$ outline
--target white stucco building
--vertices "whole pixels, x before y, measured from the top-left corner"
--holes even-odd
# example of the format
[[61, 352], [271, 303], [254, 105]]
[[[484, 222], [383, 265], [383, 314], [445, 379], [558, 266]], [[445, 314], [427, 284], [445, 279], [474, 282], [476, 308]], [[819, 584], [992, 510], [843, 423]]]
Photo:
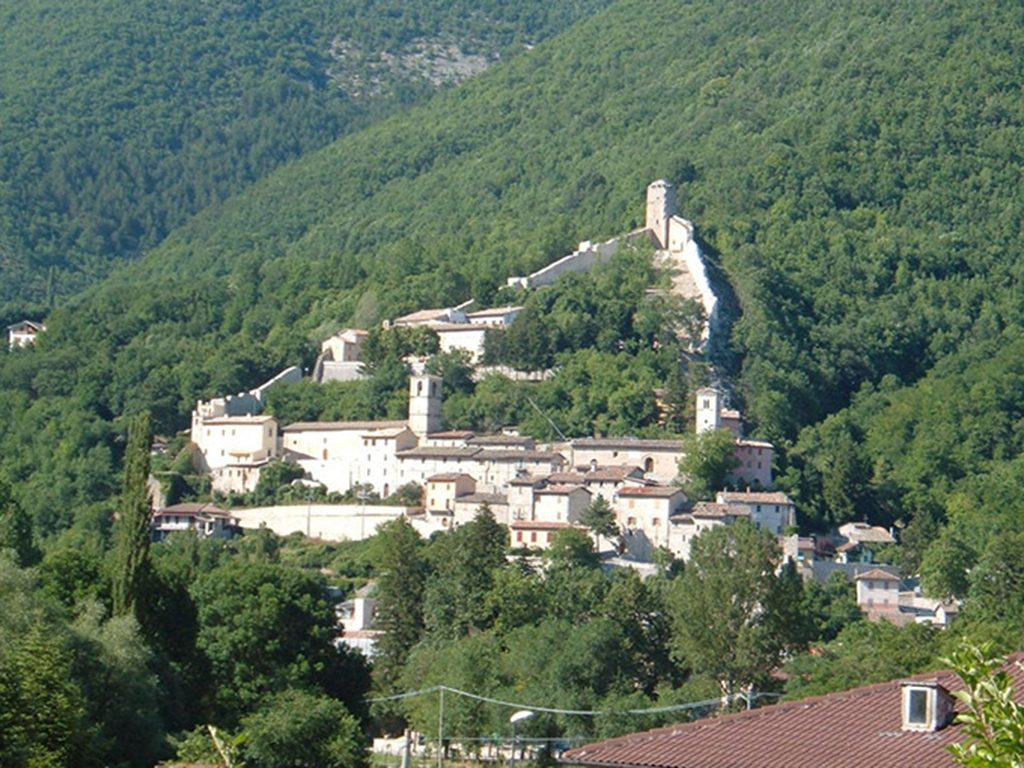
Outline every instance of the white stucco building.
[[39, 322], [28, 320], [24, 320], [17, 323], [7, 326], [8, 339], [9, 349], [14, 349], [20, 347], [26, 347], [34, 344], [38, 335], [46, 330], [46, 326]]

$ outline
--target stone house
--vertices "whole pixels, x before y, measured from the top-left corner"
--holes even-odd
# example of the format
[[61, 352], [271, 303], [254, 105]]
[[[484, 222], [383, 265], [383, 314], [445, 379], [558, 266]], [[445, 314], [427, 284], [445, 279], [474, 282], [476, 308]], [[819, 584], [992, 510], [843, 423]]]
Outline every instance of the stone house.
[[363, 343], [368, 335], [367, 331], [359, 329], [345, 329], [323, 341], [321, 345], [321, 353], [317, 360], [312, 377], [318, 384], [333, 381], [353, 381], [363, 379], [367, 377], [363, 370], [361, 360]]
[[612, 500], [622, 540], [629, 555], [637, 560], [650, 560], [658, 547], [671, 547], [671, 518], [687, 506], [687, 497], [681, 488], [668, 486], [622, 486]]
[[226, 493], [233, 492], [246, 492], [255, 489], [261, 469], [273, 458], [278, 455], [278, 429], [276, 420], [271, 416], [254, 415], [250, 416], [224, 416], [206, 419], [192, 431], [192, 440], [197, 446], [196, 460], [199, 470], [210, 473], [213, 489]]
[[777, 535], [783, 534], [787, 529], [796, 526], [796, 516], [795, 503], [783, 492], [739, 492], [721, 491], [716, 494], [716, 502], [740, 509], [746, 509], [749, 513], [749, 519], [755, 524]]
[[515, 549], [523, 548], [545, 550], [549, 548], [558, 532], [565, 529], [574, 528], [582, 529], [578, 526], [567, 522], [524, 520], [522, 521], [513, 521], [510, 525], [511, 546]]
[[900, 611], [900, 591], [901, 579], [889, 572], [879, 569], [873, 569], [855, 576], [856, 591], [858, 607], [871, 619], [886, 618], [898, 618]]
[[156, 542], [162, 541], [173, 533], [192, 530], [199, 538], [232, 538], [239, 530], [238, 520], [234, 518], [226, 511], [208, 503], [182, 503], [154, 511], [151, 521], [152, 540]]
[[577, 523], [580, 517], [592, 501], [590, 491], [580, 486], [566, 485], [547, 485], [534, 491], [534, 505], [531, 520], [536, 521]]
[[460, 497], [474, 493], [476, 488], [476, 480], [468, 474], [455, 472], [433, 475], [427, 478], [424, 490], [424, 506], [427, 512], [441, 512], [454, 516], [456, 500]]
[[483, 360], [485, 349], [485, 337], [488, 329], [486, 325], [469, 323], [455, 324], [448, 323], [431, 326], [438, 333], [440, 352], [449, 353], [458, 350], [469, 352], [469, 364], [475, 364]]
[[576, 467], [596, 467], [616, 465], [627, 465], [639, 467], [647, 479], [668, 484], [678, 475], [678, 462], [684, 456], [682, 440], [627, 438], [582, 438], [571, 441], [572, 465]]
[[738, 464], [736, 468], [730, 473], [730, 480], [733, 484], [741, 486], [752, 486], [756, 488], [770, 488], [774, 482], [772, 466], [774, 457], [774, 445], [767, 441], [743, 438], [736, 441], [736, 450], [735, 454]]
[[288, 425], [283, 430], [283, 448], [286, 456], [300, 465], [310, 478], [322, 484], [330, 492], [344, 492], [357, 485], [370, 486], [384, 498], [403, 484], [396, 475], [394, 456], [400, 451], [416, 444], [416, 438], [404, 421], [368, 421], [364, 422], [299, 422]]
[[481, 507], [487, 504], [498, 523], [507, 526], [511, 522], [508, 497], [506, 494], [481, 493], [476, 492], [457, 497], [454, 502], [454, 517], [453, 524], [457, 526], [472, 521]]
[[443, 324], [467, 324], [467, 318], [462, 306], [457, 307], [422, 309], [396, 318], [389, 324], [396, 327], [436, 326]]
[[470, 324], [481, 325], [492, 327], [502, 328], [510, 326], [523, 309], [522, 306], [507, 305], [503, 307], [499, 307], [471, 312], [466, 314], [466, 318]]
[[697, 502], [690, 508], [673, 515], [670, 520], [669, 541], [668, 545], [674, 556], [685, 561], [689, 559], [693, 539], [713, 527], [733, 524], [739, 519], [749, 519], [749, 512], [745, 509], [724, 504], [708, 502]]

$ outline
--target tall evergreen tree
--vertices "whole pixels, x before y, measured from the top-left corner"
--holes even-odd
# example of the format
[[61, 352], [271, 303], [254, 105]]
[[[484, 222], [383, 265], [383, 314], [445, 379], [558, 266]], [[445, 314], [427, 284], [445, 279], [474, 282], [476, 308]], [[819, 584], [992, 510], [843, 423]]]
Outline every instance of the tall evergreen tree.
[[432, 542], [429, 553], [433, 568], [433, 574], [425, 593], [425, 625], [431, 636], [452, 639], [458, 638], [473, 629], [486, 629], [492, 626], [495, 616], [494, 606], [487, 603], [487, 597], [494, 584], [494, 572], [505, 565], [505, 555], [508, 539], [507, 529], [497, 523], [488, 505], [484, 504], [478, 510], [474, 519]]
[[580, 522], [594, 533], [609, 538], [618, 534], [615, 511], [605, 497], [599, 494], [588, 506], [580, 516]]
[[380, 526], [373, 544], [372, 557], [379, 576], [376, 590], [378, 623], [384, 633], [377, 643], [374, 670], [377, 685], [384, 690], [390, 690], [395, 686], [412, 647], [418, 642], [424, 631], [423, 600], [427, 569], [420, 551], [421, 538], [406, 518], [399, 518]]
[[138, 618], [150, 567], [149, 559], [151, 508], [147, 482], [150, 468], [151, 431], [149, 413], [141, 413], [133, 418], [129, 424], [128, 443], [125, 458], [125, 474], [121, 513], [115, 531], [113, 590], [114, 611], [116, 615], [133, 614]]

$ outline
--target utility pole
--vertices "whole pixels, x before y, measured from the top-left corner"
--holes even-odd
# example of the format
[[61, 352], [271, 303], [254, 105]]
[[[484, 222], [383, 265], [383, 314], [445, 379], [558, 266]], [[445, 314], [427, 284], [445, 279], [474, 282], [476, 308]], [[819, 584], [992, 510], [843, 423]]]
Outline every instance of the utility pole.
[[444, 707], [444, 687], [439, 687], [439, 706], [438, 729], [438, 745], [437, 764], [438, 768], [443, 768], [443, 729]]
[[510, 722], [512, 725], [512, 752], [510, 768], [515, 768], [516, 759], [517, 737], [517, 724], [531, 718], [535, 715], [535, 712], [530, 710], [519, 710], [511, 715]]

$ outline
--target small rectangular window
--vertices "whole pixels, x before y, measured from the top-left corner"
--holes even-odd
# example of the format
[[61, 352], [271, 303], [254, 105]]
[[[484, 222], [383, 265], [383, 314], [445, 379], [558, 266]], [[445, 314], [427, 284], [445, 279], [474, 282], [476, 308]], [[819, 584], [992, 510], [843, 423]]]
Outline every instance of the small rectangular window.
[[928, 692], [925, 690], [910, 690], [908, 693], [907, 704], [908, 708], [907, 715], [907, 722], [911, 724], [919, 724], [923, 725], [928, 723]]

